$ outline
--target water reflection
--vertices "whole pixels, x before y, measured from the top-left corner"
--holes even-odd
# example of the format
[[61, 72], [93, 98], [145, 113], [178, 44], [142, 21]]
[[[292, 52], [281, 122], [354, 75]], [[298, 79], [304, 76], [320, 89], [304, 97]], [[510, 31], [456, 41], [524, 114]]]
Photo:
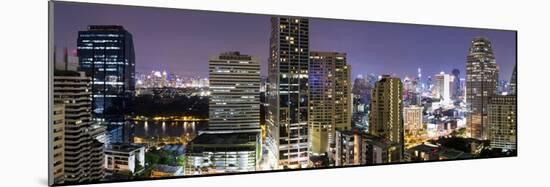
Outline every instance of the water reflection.
[[199, 122], [192, 122], [170, 121], [135, 121], [134, 142], [137, 143], [144, 143], [153, 145], [162, 144], [160, 143], [167, 144], [185, 144], [197, 136], [198, 131], [204, 130], [207, 126], [207, 121]]

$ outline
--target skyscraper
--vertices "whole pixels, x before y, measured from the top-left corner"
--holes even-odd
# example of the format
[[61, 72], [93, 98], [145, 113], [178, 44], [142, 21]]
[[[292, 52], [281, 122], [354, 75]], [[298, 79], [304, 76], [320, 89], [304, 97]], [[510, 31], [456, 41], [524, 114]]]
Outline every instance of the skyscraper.
[[260, 132], [260, 67], [259, 60], [254, 57], [240, 54], [239, 52], [228, 52], [211, 57], [209, 61], [209, 68], [210, 88], [211, 94], [209, 104], [209, 118], [208, 131], [219, 133], [248, 132]]
[[308, 122], [310, 149], [310, 154], [315, 155], [320, 155], [326, 153], [330, 145], [334, 146], [334, 142], [335, 130], [347, 130], [351, 129], [351, 84], [350, 80], [351, 68], [346, 62], [346, 54], [334, 52], [314, 52], [310, 52], [309, 73], [309, 113]]
[[124, 142], [129, 140], [128, 133], [129, 128], [122, 128], [128, 125], [125, 121], [125, 116], [130, 109], [128, 106], [129, 98], [134, 95], [135, 87], [135, 56], [132, 35], [121, 26], [107, 25], [92, 25], [85, 31], [78, 31], [77, 50], [80, 65], [79, 70], [84, 72], [92, 78], [91, 85], [92, 95], [92, 115], [93, 119], [107, 125], [110, 133], [109, 142]]
[[489, 101], [489, 98], [495, 94], [497, 88], [498, 72], [497, 66], [490, 41], [487, 38], [479, 37], [473, 39], [467, 58], [466, 67], [466, 100], [469, 107], [469, 115], [467, 121], [467, 125], [470, 130], [470, 134], [472, 138], [483, 139], [487, 139], [488, 137], [489, 129], [487, 121], [487, 105]]
[[[255, 171], [259, 163], [261, 156], [260, 101], [260, 64], [257, 58], [234, 51], [224, 53], [210, 57], [209, 64], [209, 75], [211, 96], [209, 100], [209, 121], [208, 128], [197, 137], [187, 144], [186, 151], [187, 162], [185, 164], [185, 172], [189, 175], [212, 173], [243, 172], [248, 171]], [[215, 169], [204, 169], [206, 161], [208, 163]], [[233, 158], [231, 159], [220, 159], [218, 158]]]
[[441, 73], [434, 76], [435, 80], [435, 90], [434, 90], [436, 94], [435, 95], [439, 98], [440, 98], [442, 102], [450, 102], [451, 90], [451, 76], [448, 74], [443, 73], [445, 72], [441, 72]]
[[512, 95], [516, 95], [517, 93], [517, 69], [516, 71], [517, 65], [515, 65], [513, 70], [511, 78], [509, 83], [510, 87], [509, 86], [510, 93], [508, 94]]
[[517, 148], [516, 141], [517, 131], [516, 133], [517, 117], [517, 100], [515, 95], [499, 96], [501, 95], [491, 97], [488, 104], [488, 122], [490, 129], [490, 136], [489, 134], [490, 146], [493, 148], [497, 148], [510, 150], [514, 150]]
[[308, 130], [307, 126], [308, 116], [308, 89], [309, 43], [309, 21], [307, 18], [291, 17], [271, 17], [271, 23], [270, 54], [269, 58], [268, 77], [270, 84], [268, 90], [268, 98], [269, 107], [267, 113], [268, 137], [267, 144], [273, 158], [276, 162], [275, 167], [279, 168], [284, 167], [295, 168], [305, 166], [308, 160]]
[[462, 90], [460, 80], [460, 70], [456, 69], [453, 69], [452, 72], [453, 79], [451, 87], [452, 93], [451, 92], [453, 100], [454, 99], [458, 99], [461, 95], [462, 97]]
[[400, 145], [399, 155], [403, 154], [404, 135], [403, 120], [403, 101], [402, 97], [403, 87], [401, 81], [398, 77], [392, 77], [388, 75], [383, 75], [381, 79], [376, 83], [372, 92], [371, 109], [369, 120], [369, 133], [375, 136], [377, 136]]
[[54, 71], [53, 94], [54, 102], [60, 103], [64, 104], [65, 108], [64, 119], [65, 123], [64, 134], [65, 139], [64, 150], [64, 163], [65, 183], [97, 182], [102, 179], [104, 174], [103, 169], [104, 154], [103, 149], [103, 144], [99, 140], [104, 134], [105, 128], [98, 125], [91, 118], [91, 96], [90, 87], [91, 81], [90, 77], [85, 76], [84, 72], [66, 71]]

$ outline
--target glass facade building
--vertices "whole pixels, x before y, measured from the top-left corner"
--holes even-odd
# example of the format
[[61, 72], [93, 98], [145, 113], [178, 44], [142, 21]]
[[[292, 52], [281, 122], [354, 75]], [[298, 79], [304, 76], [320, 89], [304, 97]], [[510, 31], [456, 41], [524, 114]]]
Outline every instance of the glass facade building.
[[79, 60], [79, 70], [84, 72], [92, 78], [91, 86], [92, 90], [92, 115], [93, 119], [108, 126], [109, 135], [108, 142], [124, 142], [129, 140], [129, 125], [125, 120], [125, 116], [130, 108], [128, 107], [130, 98], [134, 95], [135, 87], [135, 56], [132, 35], [121, 26], [107, 25], [90, 25], [87, 30], [78, 32], [77, 47], [77, 52]]
[[268, 63], [268, 79], [270, 84], [268, 88], [268, 100], [269, 106], [267, 112], [267, 144], [274, 162], [274, 168], [293, 168], [306, 167], [308, 160], [308, 129], [307, 125], [308, 117], [308, 95], [309, 91], [308, 82], [309, 50], [309, 20], [306, 18], [290, 17], [271, 17], [271, 24], [270, 53]]

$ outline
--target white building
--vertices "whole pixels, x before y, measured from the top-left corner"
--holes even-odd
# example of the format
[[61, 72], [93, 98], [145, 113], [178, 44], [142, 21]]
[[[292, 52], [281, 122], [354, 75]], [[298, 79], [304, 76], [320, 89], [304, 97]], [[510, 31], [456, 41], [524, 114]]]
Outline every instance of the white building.
[[255, 132], [260, 132], [260, 67], [259, 60], [254, 57], [246, 55], [242, 55], [238, 52], [229, 52], [211, 57], [209, 61], [209, 68], [210, 88], [211, 94], [209, 102], [209, 120], [208, 131], [218, 133]]
[[107, 148], [105, 150], [105, 157], [104, 162], [105, 160], [104, 166], [107, 171], [111, 173], [126, 173], [130, 172], [132, 173], [136, 173], [137, 164], [141, 165], [142, 169], [145, 165], [145, 147], [141, 146], [129, 144], [112, 144]]
[[409, 131], [411, 131], [423, 129], [423, 114], [422, 116], [423, 107], [421, 106], [416, 106], [412, 106], [404, 107], [403, 111], [404, 125], [405, 129]]
[[450, 102], [451, 100], [451, 75], [441, 72], [440, 74], [436, 75], [435, 76], [435, 88], [436, 86], [435, 92], [435, 96], [441, 99], [441, 102], [446, 103]]

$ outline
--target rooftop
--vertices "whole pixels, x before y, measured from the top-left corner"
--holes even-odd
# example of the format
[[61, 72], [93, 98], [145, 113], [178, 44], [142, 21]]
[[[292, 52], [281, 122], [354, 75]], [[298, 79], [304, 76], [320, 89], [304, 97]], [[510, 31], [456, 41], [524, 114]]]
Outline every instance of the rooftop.
[[247, 132], [245, 133], [234, 133], [220, 134], [208, 133], [204, 133], [198, 136], [189, 143], [190, 144], [249, 144], [247, 143], [255, 142], [258, 134], [257, 132]]
[[114, 143], [116, 144], [111, 144], [110, 146], [106, 148], [106, 151], [110, 151], [125, 152], [131, 152], [141, 148], [144, 148], [144, 146], [140, 145], [132, 144]]

